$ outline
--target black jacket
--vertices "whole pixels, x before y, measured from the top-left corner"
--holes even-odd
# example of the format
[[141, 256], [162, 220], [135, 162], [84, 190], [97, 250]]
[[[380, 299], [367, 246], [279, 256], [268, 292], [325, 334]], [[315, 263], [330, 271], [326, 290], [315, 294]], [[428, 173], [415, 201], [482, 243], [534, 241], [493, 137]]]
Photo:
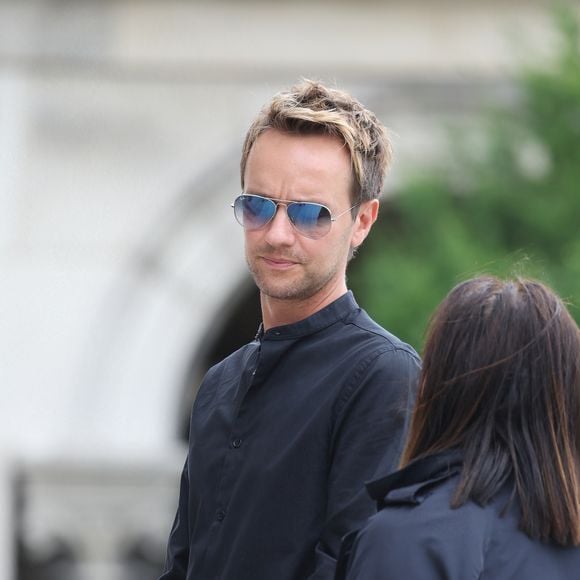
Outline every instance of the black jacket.
[[342, 535], [361, 524], [374, 510], [374, 504], [366, 494], [363, 482], [375, 475], [377, 467], [392, 468], [397, 462], [407, 417], [413, 403], [419, 364], [416, 352], [373, 322], [349, 293], [307, 319], [291, 325], [271, 329], [208, 371], [194, 404], [191, 418], [189, 455], [182, 477], [178, 510], [170, 538], [164, 580], [279, 580], [332, 579]]
[[512, 502], [505, 515], [503, 511], [510, 498], [510, 486], [506, 486], [485, 508], [470, 501], [455, 510], [449, 507], [461, 468], [461, 455], [456, 452], [447, 452], [416, 461], [402, 470], [367, 485], [369, 493], [378, 503], [380, 511], [370, 519], [360, 531], [351, 533], [344, 538], [335, 580], [580, 580], [580, 548], [567, 549], [532, 540], [517, 528], [520, 514], [516, 501]]

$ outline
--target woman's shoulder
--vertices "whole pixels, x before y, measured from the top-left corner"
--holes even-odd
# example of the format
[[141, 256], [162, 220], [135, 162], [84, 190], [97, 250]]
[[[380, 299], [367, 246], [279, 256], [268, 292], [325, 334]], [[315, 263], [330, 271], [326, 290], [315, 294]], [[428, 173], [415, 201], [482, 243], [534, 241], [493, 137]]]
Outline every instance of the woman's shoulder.
[[451, 478], [427, 492], [418, 503], [390, 503], [369, 519], [364, 527], [351, 537], [350, 557], [346, 566], [348, 580], [376, 580], [388, 578], [433, 578], [433, 570], [438, 570], [437, 577], [455, 580], [479, 577], [483, 568], [485, 553], [489, 539], [490, 521], [487, 510], [470, 501], [456, 509], [449, 508], [455, 478]]
[[450, 507], [459, 476], [456, 474], [441, 480], [428, 481], [421, 485], [396, 490], [385, 496], [381, 510], [367, 521], [367, 525], [361, 532], [361, 536], [368, 535], [383, 539], [388, 537], [390, 542], [405, 544], [414, 543], [420, 544], [461, 546], [467, 543], [477, 544], [479, 550], [483, 549], [486, 533], [491, 531], [494, 510], [491, 506], [482, 507], [470, 500], [456, 509]]
[[[426, 471], [424, 463], [418, 466], [423, 472], [421, 477], [410, 477], [408, 472], [398, 472], [371, 488], [371, 493], [379, 503], [380, 511], [369, 519], [361, 529], [345, 540], [340, 566], [349, 580], [375, 580], [387, 578], [430, 578], [434, 569], [440, 572], [437, 577], [453, 579], [477, 578], [482, 569], [492, 519], [487, 510], [472, 502], [468, 502], [455, 510], [449, 506], [458, 480], [459, 471], [457, 462], [449, 462], [447, 457], [434, 466], [432, 461]], [[385, 576], [385, 569], [390, 572]]]
[[426, 533], [430, 530], [426, 523], [436, 527], [445, 526], [452, 520], [456, 526], [473, 525], [474, 521], [488, 518], [484, 509], [471, 501], [454, 510], [450, 507], [462, 468], [462, 455], [458, 452], [450, 451], [421, 459], [398, 471], [382, 479], [376, 480], [367, 485], [370, 494], [377, 503], [380, 511], [368, 522], [373, 527], [384, 531], [395, 525], [399, 531], [404, 527]]
[[370, 484], [368, 489], [380, 508], [361, 529], [348, 535], [344, 542], [339, 560], [337, 579], [357, 580], [428, 579], [464, 580], [468, 578], [488, 578], [496, 580], [501, 578], [558, 579], [575, 578], [580, 567], [580, 548], [566, 549], [531, 539], [519, 529], [520, 509], [508, 484], [484, 507], [470, 500], [455, 509], [450, 507], [461, 471], [461, 461], [452, 456], [445, 455], [426, 459]]

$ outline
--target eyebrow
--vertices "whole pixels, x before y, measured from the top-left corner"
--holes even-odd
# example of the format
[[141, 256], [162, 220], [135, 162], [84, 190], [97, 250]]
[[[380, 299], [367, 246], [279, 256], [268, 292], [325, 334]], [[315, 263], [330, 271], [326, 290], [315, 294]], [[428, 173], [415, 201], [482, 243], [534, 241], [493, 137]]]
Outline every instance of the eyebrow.
[[307, 199], [284, 199], [275, 197], [269, 194], [254, 190], [245, 190], [241, 193], [248, 195], [257, 195], [266, 198], [270, 199], [273, 201], [278, 201], [288, 203], [314, 203], [325, 207], [329, 207], [327, 204], [317, 200]]

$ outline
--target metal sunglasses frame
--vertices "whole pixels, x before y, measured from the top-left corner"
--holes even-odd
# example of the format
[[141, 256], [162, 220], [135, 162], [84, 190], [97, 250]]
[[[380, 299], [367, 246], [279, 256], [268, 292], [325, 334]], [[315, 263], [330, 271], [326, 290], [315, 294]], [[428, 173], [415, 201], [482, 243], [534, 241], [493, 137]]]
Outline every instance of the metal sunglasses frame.
[[[333, 222], [343, 215], [360, 205], [360, 203], [355, 204], [349, 208], [335, 215], [332, 212], [326, 205], [316, 202], [285, 200], [276, 199], [256, 194], [246, 193], [242, 193], [231, 203], [231, 207], [234, 208], [234, 213], [236, 220], [243, 227], [249, 231], [253, 231], [261, 229], [269, 224], [273, 220], [277, 213], [279, 205], [286, 206], [288, 220], [296, 231], [302, 235], [311, 239], [320, 239], [329, 233]], [[288, 207], [295, 204], [312, 205], [326, 209], [330, 217], [330, 224], [327, 231], [317, 236], [312, 236], [308, 233], [300, 229], [294, 222], [288, 213]], [[247, 228], [237, 217], [235, 213], [235, 204], [237, 200], [244, 197], [252, 197], [271, 202], [275, 206], [275, 210], [270, 218], [262, 225], [256, 228]]]

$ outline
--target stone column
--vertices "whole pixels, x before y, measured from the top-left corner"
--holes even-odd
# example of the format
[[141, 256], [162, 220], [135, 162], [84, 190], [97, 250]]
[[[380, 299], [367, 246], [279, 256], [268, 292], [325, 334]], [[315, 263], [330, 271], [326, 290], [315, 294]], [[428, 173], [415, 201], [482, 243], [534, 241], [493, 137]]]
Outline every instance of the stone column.
[[136, 575], [130, 568], [130, 555], [136, 547], [146, 543], [153, 561], [157, 560], [161, 569], [165, 545], [176, 505], [176, 495], [179, 466], [166, 466], [126, 467], [118, 465], [45, 464], [28, 467], [24, 475], [22, 529], [24, 546], [31, 558], [46, 559], [64, 544], [74, 555], [75, 580], [126, 580]]

